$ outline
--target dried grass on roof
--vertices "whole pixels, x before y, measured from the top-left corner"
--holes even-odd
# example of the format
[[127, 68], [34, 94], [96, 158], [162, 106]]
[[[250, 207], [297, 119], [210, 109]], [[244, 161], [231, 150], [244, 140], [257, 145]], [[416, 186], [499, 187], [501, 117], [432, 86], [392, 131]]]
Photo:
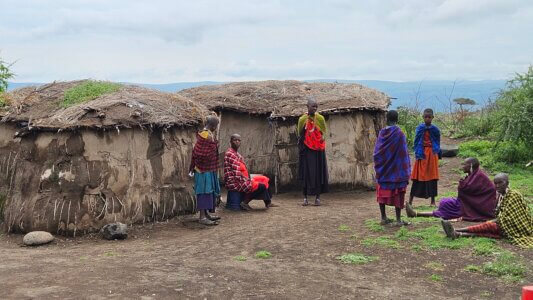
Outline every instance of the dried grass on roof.
[[63, 109], [60, 105], [64, 98], [65, 91], [85, 81], [72, 81], [70, 82], [56, 82], [38, 87], [29, 87], [18, 89], [8, 94], [10, 106], [3, 112], [2, 122], [28, 122], [28, 128], [55, 129], [63, 129], [81, 127], [93, 127], [97, 128], [114, 127], [157, 126], [162, 127], [195, 125], [202, 122], [207, 112], [205, 108], [184, 97], [179, 95], [161, 92], [136, 86], [124, 85], [118, 91], [103, 95], [93, 100]]
[[309, 83], [298, 81], [261, 81], [257, 82], [241, 82], [218, 85], [204, 86], [184, 90], [178, 93], [202, 104], [213, 110], [230, 110], [254, 114], [272, 114], [272, 117], [287, 117], [300, 115], [306, 111], [307, 96], [313, 96], [318, 102], [320, 111], [326, 114], [342, 111], [358, 110], [386, 110], [390, 103], [389, 97], [382, 92], [357, 84], [327, 83]]

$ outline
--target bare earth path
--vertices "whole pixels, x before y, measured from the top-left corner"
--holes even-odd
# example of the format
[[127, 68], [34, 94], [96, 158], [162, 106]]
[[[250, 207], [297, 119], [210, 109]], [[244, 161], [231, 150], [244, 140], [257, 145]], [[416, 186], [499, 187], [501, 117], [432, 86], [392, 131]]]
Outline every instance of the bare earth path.
[[[480, 264], [490, 259], [485, 257], [474, 257], [466, 250], [412, 251], [407, 244], [398, 249], [363, 246], [361, 240], [375, 234], [364, 225], [366, 219], [377, 219], [379, 215], [373, 192], [362, 191], [324, 195], [322, 207], [301, 207], [299, 194], [282, 194], [274, 199], [281, 206], [264, 211], [260, 202], [252, 203], [256, 211], [248, 213], [237, 213], [221, 210], [222, 223], [214, 228], [204, 228], [186, 218], [174, 219], [167, 222], [134, 227], [130, 229], [130, 239], [123, 241], [104, 241], [95, 236], [72, 239], [59, 238], [53, 244], [36, 248], [20, 247], [22, 235], [0, 235], [0, 299], [58, 298], [70, 299], [318, 299], [518, 299], [522, 284], [507, 284], [503, 281], [463, 270], [467, 264]], [[351, 251], [380, 257], [375, 262], [359, 265], [343, 264], [335, 257]], [[500, 246], [511, 250], [528, 262], [533, 260], [533, 251], [522, 250], [499, 241]], [[459, 175], [448, 166], [447, 180], [443, 181], [443, 188], [458, 179]], [[435, 260], [445, 266], [444, 270], [436, 271], [427, 269], [424, 265]], [[271, 259], [258, 259], [253, 256], [262, 249], [272, 253]], [[443, 277], [441, 282], [430, 281], [428, 277], [436, 272]], [[386, 234], [394, 234], [398, 228], [386, 228]], [[339, 231], [340, 224], [349, 227], [349, 231]], [[246, 256], [246, 261], [237, 261], [236, 256]], [[530, 272], [526, 280], [533, 284], [533, 279]], [[449, 160], [450, 166], [457, 166], [459, 162]], [[417, 204], [428, 204], [419, 199]]]

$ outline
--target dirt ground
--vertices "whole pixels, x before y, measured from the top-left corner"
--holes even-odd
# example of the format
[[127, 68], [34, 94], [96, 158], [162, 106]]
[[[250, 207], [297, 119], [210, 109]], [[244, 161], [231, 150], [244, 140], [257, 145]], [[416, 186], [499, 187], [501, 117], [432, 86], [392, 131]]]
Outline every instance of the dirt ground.
[[[274, 200], [279, 206], [268, 210], [262, 209], [262, 202], [252, 201], [254, 212], [240, 213], [218, 210], [223, 222], [215, 227], [205, 228], [192, 221], [192, 217], [176, 218], [164, 223], [137, 225], [130, 228], [130, 238], [124, 241], [105, 241], [94, 235], [75, 239], [59, 237], [52, 244], [35, 248], [21, 247], [22, 235], [0, 235], [0, 294], [3, 299], [59, 298], [64, 299], [330, 299], [518, 299], [524, 284], [507, 284], [502, 280], [463, 270], [469, 264], [481, 264], [490, 258], [473, 256], [469, 250], [412, 251], [408, 246], [398, 249], [363, 246], [360, 241], [365, 237], [377, 235], [364, 226], [365, 219], [379, 219], [379, 211], [372, 191], [324, 194], [322, 207], [300, 207], [300, 195], [295, 193], [277, 195]], [[460, 159], [443, 160], [441, 190], [453, 190], [460, 175], [456, 170]], [[380, 257], [375, 262], [359, 265], [342, 264], [336, 257], [343, 254], [355, 252]], [[499, 245], [514, 252], [527, 262], [533, 261], [533, 251], [522, 250], [498, 241]], [[423, 265], [437, 261], [446, 267], [440, 271], [430, 270]], [[255, 253], [261, 250], [272, 252], [270, 259], [256, 259]], [[428, 278], [435, 273], [442, 276], [442, 281], [436, 282]], [[339, 225], [347, 225], [350, 229], [347, 233], [339, 230]], [[429, 204], [427, 200], [416, 199], [415, 205]], [[392, 234], [399, 229], [392, 227], [386, 229], [386, 234]], [[533, 277], [529, 271], [526, 281], [533, 284]], [[238, 261], [235, 256], [245, 256], [245, 261]]]

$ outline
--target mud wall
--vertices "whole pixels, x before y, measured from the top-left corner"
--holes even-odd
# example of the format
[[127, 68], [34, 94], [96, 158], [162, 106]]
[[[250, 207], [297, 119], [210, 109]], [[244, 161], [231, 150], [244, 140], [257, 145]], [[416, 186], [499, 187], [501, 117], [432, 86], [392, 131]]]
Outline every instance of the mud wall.
[[236, 133], [240, 134], [242, 139], [239, 151], [244, 158], [248, 169], [250, 173], [260, 173], [269, 176], [273, 181], [275, 173], [276, 165], [274, 149], [274, 138], [272, 125], [268, 120], [266, 116], [252, 116], [248, 114], [238, 113], [227, 111], [223, 111], [221, 115], [221, 120], [219, 132], [220, 148], [220, 162], [223, 162], [223, 157], [225, 152], [230, 146], [230, 138], [232, 134]]
[[[385, 114], [381, 112], [358, 112], [353, 112], [326, 116], [328, 131], [326, 142], [326, 152], [329, 175], [329, 182], [331, 190], [350, 190], [359, 187], [373, 188], [375, 175], [373, 168], [373, 150], [378, 133], [385, 123]], [[277, 177], [279, 191], [293, 190], [301, 187], [298, 181], [298, 154], [296, 126], [297, 119], [276, 120], [275, 133], [275, 147], [278, 164]]]
[[3, 214], [5, 230], [12, 232], [26, 232], [34, 230], [44, 230], [58, 234], [74, 235], [98, 230], [107, 223], [119, 221], [127, 224], [167, 219], [176, 215], [194, 212], [195, 206], [192, 180], [186, 176], [196, 129], [172, 128], [165, 132], [160, 129], [125, 129], [118, 131], [104, 131], [85, 130], [57, 133], [41, 132], [28, 135], [22, 138], [12, 139], [16, 129], [8, 124], [1, 124], [0, 129], [0, 193], [5, 199]]

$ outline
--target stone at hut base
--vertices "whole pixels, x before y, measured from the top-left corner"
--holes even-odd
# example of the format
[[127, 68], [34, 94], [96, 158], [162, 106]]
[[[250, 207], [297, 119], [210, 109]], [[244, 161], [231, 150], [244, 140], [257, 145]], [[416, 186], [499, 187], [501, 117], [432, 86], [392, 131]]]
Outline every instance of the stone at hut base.
[[459, 149], [457, 145], [451, 145], [441, 144], [442, 157], [453, 157], [457, 156]]
[[27, 233], [23, 238], [23, 244], [27, 246], [35, 246], [47, 244], [53, 241], [54, 240], [54, 236], [48, 232], [42, 231], [32, 231], [34, 232]]
[[127, 225], [119, 222], [114, 223], [108, 224], [103, 227], [101, 231], [102, 234], [104, 239], [111, 240], [119, 239], [121, 240], [126, 239], [128, 235], [127, 230]]

